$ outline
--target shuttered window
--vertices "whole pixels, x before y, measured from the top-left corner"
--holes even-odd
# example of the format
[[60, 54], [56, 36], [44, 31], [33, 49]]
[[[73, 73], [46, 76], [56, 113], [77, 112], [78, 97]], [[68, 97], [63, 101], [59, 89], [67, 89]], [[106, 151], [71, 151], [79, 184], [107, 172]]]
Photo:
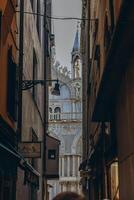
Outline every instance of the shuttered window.
[[8, 51], [8, 75], [7, 90], [7, 111], [9, 115], [9, 117], [11, 117], [15, 122], [16, 120], [16, 110], [17, 106], [16, 101], [16, 65], [13, 61], [12, 56], [12, 49], [11, 47]]

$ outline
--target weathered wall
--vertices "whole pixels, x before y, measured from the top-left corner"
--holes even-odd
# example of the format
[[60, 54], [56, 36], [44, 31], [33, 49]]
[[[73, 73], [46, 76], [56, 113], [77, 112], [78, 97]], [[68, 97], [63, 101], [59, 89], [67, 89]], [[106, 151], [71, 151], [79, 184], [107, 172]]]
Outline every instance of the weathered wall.
[[[34, 10], [32, 9], [30, 0], [26, 0], [28, 1], [24, 1], [24, 10], [32, 14], [24, 13], [24, 48], [23, 53], [24, 51], [23, 59], [24, 63], [23, 64], [23, 79], [26, 80], [33, 80], [33, 68], [35, 64], [36, 66], [36, 71], [35, 80], [43, 80], [44, 78], [44, 71], [43, 60], [44, 56], [43, 43], [43, 33], [44, 29], [43, 24], [43, 18], [40, 18], [39, 28], [39, 32], [38, 34], [36, 22], [37, 24], [37, 15], [33, 15], [32, 12], [37, 12], [37, 5], [35, 2], [34, 6]], [[43, 141], [44, 127], [43, 121], [44, 111], [44, 101], [43, 97], [44, 93], [44, 87], [40, 85], [36, 85], [35, 88], [35, 98], [33, 98], [33, 96], [32, 89], [26, 90], [27, 91], [22, 91], [22, 138], [21, 136], [22, 141], [32, 141], [33, 137], [33, 130], [36, 135], [38, 141]], [[37, 163], [33, 167], [40, 173], [39, 182], [38, 199], [42, 199], [42, 173], [43, 175], [42, 167], [43, 157], [39, 158], [33, 160]], [[26, 198], [29, 199], [30, 197], [30, 191], [31, 193], [30, 185], [25, 185], [24, 187], [22, 180], [18, 180], [17, 196], [19, 200], [20, 199], [22, 198], [21, 194], [25, 191], [27, 192]], [[41, 8], [40, 13], [43, 14], [43, 10], [44, 6], [43, 1], [40, 1], [40, 4]], [[18, 177], [23, 176], [22, 171], [18, 170]], [[44, 155], [42, 154], [43, 150], [43, 149], [41, 149], [41, 156]], [[31, 161], [29, 158], [29, 162], [31, 163]]]
[[116, 118], [117, 126], [118, 146], [119, 167], [119, 172], [120, 192], [120, 197], [122, 200], [126, 200], [128, 199], [132, 200], [134, 197], [134, 192], [133, 188], [134, 180], [134, 143], [133, 145], [134, 137], [134, 122], [133, 124], [134, 116], [134, 103], [133, 105], [134, 99], [134, 71], [133, 66], [134, 60], [132, 59], [128, 65], [127, 69], [123, 77], [122, 82], [118, 96], [118, 100], [116, 110], [117, 114]]

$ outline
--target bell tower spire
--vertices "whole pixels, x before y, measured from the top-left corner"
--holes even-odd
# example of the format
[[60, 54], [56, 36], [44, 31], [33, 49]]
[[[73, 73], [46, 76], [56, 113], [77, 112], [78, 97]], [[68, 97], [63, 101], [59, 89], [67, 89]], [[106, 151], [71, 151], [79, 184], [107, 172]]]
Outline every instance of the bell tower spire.
[[76, 32], [73, 46], [71, 54], [72, 59], [71, 57], [71, 69], [72, 79], [76, 79], [81, 77], [81, 73], [80, 70], [81, 72], [80, 65], [80, 49], [79, 34], [79, 23], [81, 22], [77, 22], [77, 28]]

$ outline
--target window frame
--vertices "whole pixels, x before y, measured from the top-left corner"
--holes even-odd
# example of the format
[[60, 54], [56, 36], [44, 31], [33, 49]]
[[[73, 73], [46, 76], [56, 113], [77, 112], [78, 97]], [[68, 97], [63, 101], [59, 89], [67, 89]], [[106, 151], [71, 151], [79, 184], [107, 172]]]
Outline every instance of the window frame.
[[12, 52], [12, 46], [8, 49], [7, 58], [7, 112], [10, 118], [15, 121], [17, 120], [17, 104], [16, 100], [17, 94], [17, 78], [16, 80], [17, 76], [16, 77], [17, 70], [17, 66], [15, 62], [13, 61]]

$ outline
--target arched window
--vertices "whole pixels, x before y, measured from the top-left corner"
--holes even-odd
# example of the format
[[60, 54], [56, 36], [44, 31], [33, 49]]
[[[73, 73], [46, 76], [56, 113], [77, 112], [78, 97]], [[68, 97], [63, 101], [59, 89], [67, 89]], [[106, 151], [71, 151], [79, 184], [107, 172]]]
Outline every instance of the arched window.
[[54, 120], [60, 120], [61, 118], [61, 108], [60, 107], [56, 107], [54, 110]]
[[49, 120], [53, 120], [53, 116], [52, 109], [53, 108], [49, 107]]

